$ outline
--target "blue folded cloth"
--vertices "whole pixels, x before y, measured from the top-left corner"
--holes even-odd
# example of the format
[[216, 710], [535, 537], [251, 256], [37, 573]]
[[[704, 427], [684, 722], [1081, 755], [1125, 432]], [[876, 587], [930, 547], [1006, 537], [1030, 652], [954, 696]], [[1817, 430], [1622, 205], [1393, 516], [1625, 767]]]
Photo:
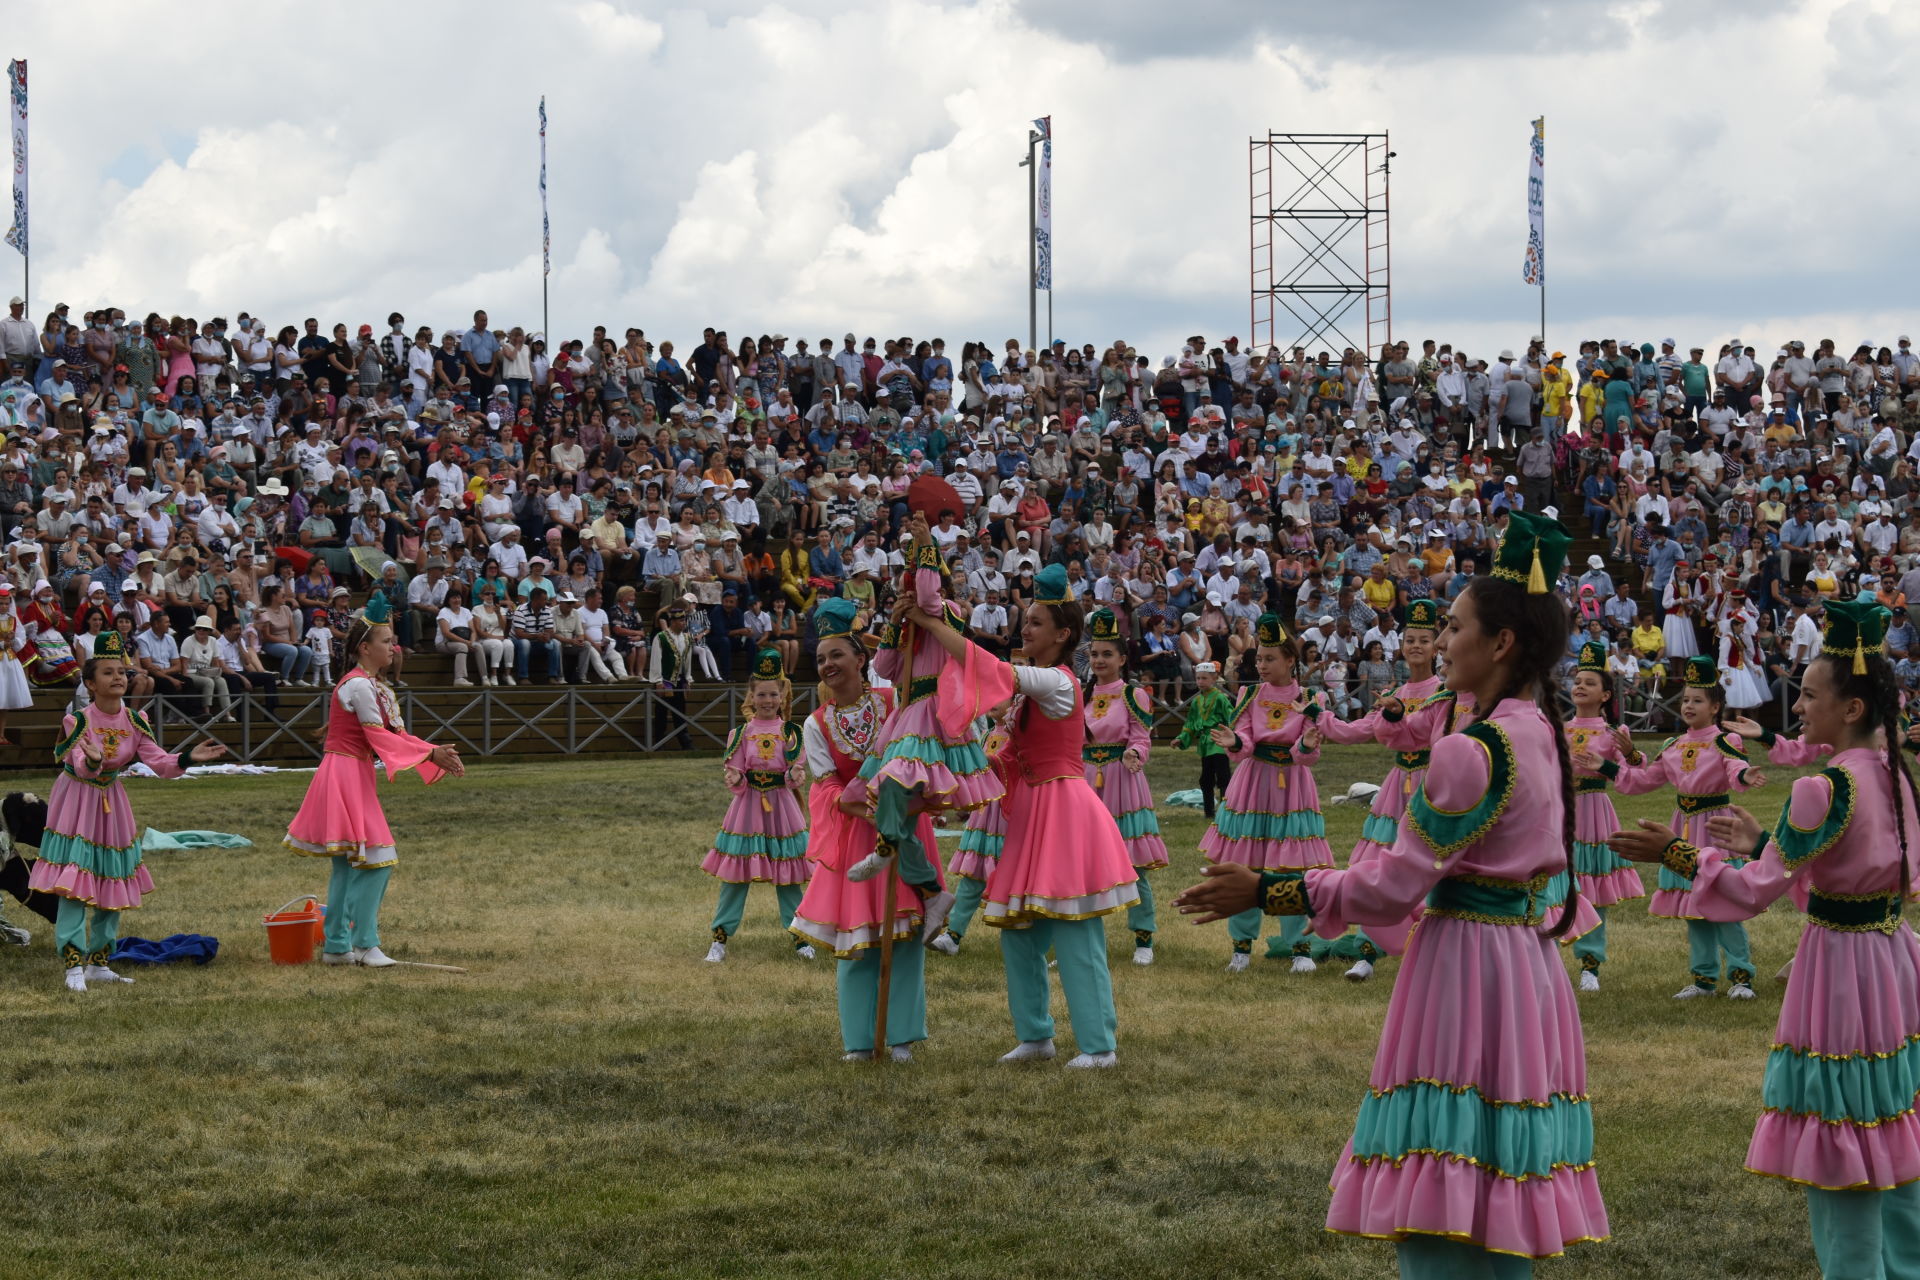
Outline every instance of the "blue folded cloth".
[[175, 934], [158, 941], [135, 937], [119, 938], [111, 957], [112, 961], [144, 965], [154, 965], [187, 960], [199, 965], [206, 965], [216, 956], [219, 946], [217, 938], [195, 934]]

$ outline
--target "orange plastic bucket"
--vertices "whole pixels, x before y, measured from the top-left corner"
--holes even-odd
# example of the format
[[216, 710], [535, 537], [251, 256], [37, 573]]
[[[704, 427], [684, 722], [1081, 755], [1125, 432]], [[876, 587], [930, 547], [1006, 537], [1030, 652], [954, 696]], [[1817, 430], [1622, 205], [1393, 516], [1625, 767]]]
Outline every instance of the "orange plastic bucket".
[[273, 963], [287, 965], [312, 963], [315, 948], [321, 943], [323, 928], [321, 912], [312, 896], [295, 899], [264, 917], [270, 956]]

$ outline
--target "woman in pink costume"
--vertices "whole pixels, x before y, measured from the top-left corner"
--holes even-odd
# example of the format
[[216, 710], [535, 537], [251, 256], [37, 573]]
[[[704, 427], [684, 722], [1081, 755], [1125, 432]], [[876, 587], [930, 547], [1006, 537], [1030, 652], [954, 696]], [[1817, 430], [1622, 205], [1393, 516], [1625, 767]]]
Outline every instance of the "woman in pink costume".
[[1002, 1063], [1049, 1059], [1055, 1056], [1046, 953], [1053, 950], [1080, 1052], [1067, 1066], [1098, 1069], [1116, 1064], [1117, 1023], [1107, 962], [1103, 917], [1138, 900], [1138, 876], [1113, 819], [1085, 779], [1081, 757], [1085, 736], [1080, 684], [1067, 664], [1080, 640], [1083, 620], [1060, 565], [1049, 565], [1035, 576], [1035, 597], [1022, 622], [1022, 647], [1031, 665], [1017, 668], [991, 657], [933, 615], [915, 611], [911, 619], [954, 660], [939, 695], [942, 726], [955, 733], [1014, 694], [1009, 745], [998, 763], [1007, 778], [1005, 845], [985, 890], [985, 920], [1000, 929], [1010, 1011], [1019, 1042]]
[[[824, 697], [803, 725], [805, 763], [813, 780], [809, 794], [811, 829], [807, 855], [817, 866], [793, 917], [791, 931], [802, 940], [828, 946], [835, 954], [839, 1017], [845, 1058], [850, 1061], [870, 1060], [875, 1052], [881, 940], [885, 933], [884, 877], [855, 884], [846, 880], [845, 869], [874, 849], [878, 837], [868, 814], [866, 782], [858, 774], [891, 708], [893, 690], [872, 690], [864, 677], [868, 655], [854, 630], [855, 606], [842, 598], [824, 600], [815, 612], [816, 661]], [[896, 879], [887, 1040], [894, 1061], [911, 1061], [911, 1046], [927, 1038], [922, 902], [916, 892]], [[928, 849], [934, 849], [931, 820], [922, 815], [920, 837]]]
[[[966, 813], [1000, 797], [1004, 787], [975, 737], [972, 724], [945, 726], [935, 712], [935, 699], [948, 661], [938, 642], [918, 626], [900, 627], [898, 617], [884, 632], [873, 665], [875, 673], [898, 689], [896, 706], [883, 731], [880, 745], [862, 769], [874, 796], [874, 822], [880, 836], [879, 847], [849, 870], [848, 877], [857, 882], [879, 874], [888, 858], [898, 855], [900, 880], [919, 892], [930, 915], [943, 924], [952, 899], [944, 898], [929, 850], [922, 848], [917, 835], [919, 814], [936, 810]], [[965, 618], [948, 603], [943, 590], [947, 568], [922, 514], [912, 520], [900, 604], [965, 635]]]
[[[1749, 766], [1741, 737], [1726, 732], [1719, 722], [1725, 696], [1713, 659], [1700, 655], [1687, 660], [1680, 715], [1688, 730], [1664, 744], [1651, 760], [1643, 760], [1624, 728], [1613, 732], [1625, 764], [1602, 759], [1590, 749], [1574, 754], [1575, 766], [1607, 776], [1622, 795], [1644, 794], [1672, 784], [1676, 789], [1676, 809], [1672, 823], [1690, 843], [1706, 844], [1709, 815], [1732, 805], [1731, 794], [1764, 784], [1764, 775]], [[1715, 994], [1724, 954], [1729, 998], [1754, 999], [1752, 958], [1747, 930], [1741, 922], [1704, 919], [1693, 907], [1690, 880], [1663, 866], [1648, 910], [1652, 916], [1686, 920], [1690, 954], [1690, 981], [1673, 998], [1690, 999]]]
[[[1239, 863], [1263, 872], [1333, 867], [1312, 766], [1320, 759], [1319, 711], [1295, 680], [1299, 648], [1275, 614], [1264, 614], [1256, 621], [1256, 668], [1261, 681], [1243, 691], [1230, 726], [1213, 730], [1212, 738], [1235, 762], [1235, 772], [1199, 847], [1210, 863]], [[1269, 958], [1291, 955], [1292, 973], [1315, 972], [1305, 922], [1295, 915], [1283, 918], [1278, 936], [1269, 939]], [[1252, 907], [1228, 921], [1232, 948], [1228, 972], [1244, 972], [1260, 928], [1261, 912]]]
[[159, 747], [145, 718], [124, 705], [128, 670], [124, 636], [109, 630], [97, 636], [94, 655], [84, 666], [83, 676], [92, 704], [65, 717], [54, 755], [62, 767], [49, 796], [45, 836], [29, 878], [30, 888], [59, 898], [54, 941], [65, 966], [65, 986], [75, 992], [86, 992], [88, 982], [132, 982], [109, 968], [121, 911], [142, 907], [144, 895], [155, 887], [143, 860], [137, 827], [120, 777], [136, 760], [166, 779], [182, 776], [190, 762], [214, 761], [226, 751], [218, 742], [206, 741], [176, 754]]
[[328, 699], [329, 720], [323, 756], [283, 843], [297, 854], [331, 859], [322, 963], [383, 968], [398, 963], [381, 950], [377, 918], [398, 854], [376, 791], [375, 760], [384, 765], [390, 781], [410, 768], [429, 786], [446, 775], [461, 776], [465, 770], [455, 747], [434, 745], [407, 733], [397, 700], [381, 677], [392, 666], [395, 644], [386, 597], [377, 591], [348, 627], [340, 652], [348, 668]]
[[[1435, 648], [1441, 617], [1437, 603], [1423, 598], [1410, 603], [1402, 636], [1401, 654], [1412, 676], [1364, 717], [1349, 722], [1324, 714], [1315, 723], [1327, 742], [1349, 744], [1376, 741], [1395, 750], [1397, 759], [1375, 795], [1348, 865], [1359, 865], [1389, 851], [1398, 838], [1398, 827], [1408, 802], [1423, 781], [1433, 740], [1457, 727], [1455, 697], [1441, 688], [1441, 678], [1434, 670]], [[1401, 956], [1420, 913], [1417, 906], [1406, 920], [1392, 926], [1351, 932], [1334, 940], [1312, 943], [1313, 959], [1335, 957], [1354, 960], [1345, 977], [1362, 982], [1372, 976], [1375, 962], [1382, 954]]]
[[[714, 844], [702, 860], [701, 869], [721, 882], [706, 961], [718, 964], [726, 959], [728, 941], [740, 928], [750, 885], [772, 883], [783, 929], [790, 930], [812, 868], [808, 858], [808, 821], [794, 790], [806, 776], [801, 727], [789, 721], [791, 690], [778, 649], [764, 649], [757, 658], [747, 688], [750, 717], [734, 730], [723, 755], [723, 780], [733, 796]], [[796, 939], [793, 950], [804, 961], [815, 958], [814, 949], [804, 937]]]
[[1138, 875], [1139, 901], [1129, 910], [1128, 925], [1135, 937], [1134, 963], [1151, 965], [1156, 924], [1153, 894], [1147, 872], [1168, 866], [1168, 853], [1159, 829], [1151, 788], [1144, 771], [1151, 750], [1152, 700], [1145, 689], [1124, 679], [1126, 644], [1111, 610], [1101, 608], [1088, 617], [1092, 682], [1087, 691], [1084, 712], [1088, 740], [1082, 751], [1086, 778], [1115, 820]]
[[1573, 826], [1572, 777], [1553, 689], [1553, 670], [1565, 651], [1569, 610], [1545, 585], [1557, 576], [1570, 537], [1556, 522], [1514, 511], [1490, 575], [1474, 579], [1453, 605], [1441, 642], [1450, 686], [1474, 692], [1485, 719], [1436, 743], [1424, 785], [1411, 801], [1393, 850], [1357, 867], [1262, 874], [1243, 866], [1216, 865], [1179, 899], [1180, 909], [1206, 923], [1257, 905], [1271, 913], [1309, 915], [1321, 928], [1393, 923], [1424, 898], [1427, 907], [1405, 955], [1354, 1132], [1333, 1174], [1329, 1231], [1396, 1241], [1402, 1278], [1531, 1276], [1533, 1259], [1560, 1255], [1568, 1244], [1605, 1238], [1609, 1228], [1596, 1177], [1582, 1033], [1575, 996], [1551, 938], [1572, 924], [1577, 898], [1566, 897], [1549, 929], [1544, 900], [1548, 883], [1568, 870]]
[[1762, 1082], [1763, 1110], [1747, 1152], [1746, 1169], [1805, 1187], [1815, 1251], [1826, 1278], [1912, 1276], [1920, 1262], [1920, 946], [1901, 914], [1920, 872], [1920, 801], [1900, 750], [1901, 728], [1896, 680], [1883, 648], [1889, 613], [1872, 602], [1837, 601], [1828, 605], [1822, 656], [1809, 664], [1794, 711], [1804, 721], [1806, 742], [1834, 750], [1827, 768], [1797, 781], [1771, 835], [1744, 809], [1721, 810], [1709, 823], [1709, 845], [1702, 847], [1653, 822], [1615, 836], [1614, 848], [1637, 861], [1656, 862], [1691, 880], [1693, 909], [1708, 919], [1736, 921], [1759, 914], [1789, 893], [1806, 915]]
[[1638, 872], [1606, 845], [1619, 824], [1607, 788], [1607, 779], [1599, 770], [1580, 764], [1589, 757], [1618, 764], [1621, 747], [1612, 730], [1617, 723], [1612, 676], [1607, 672], [1605, 649], [1596, 643], [1582, 645], [1570, 693], [1576, 714], [1566, 722], [1565, 730], [1575, 765], [1575, 821], [1573, 864], [1581, 896], [1598, 912], [1598, 924], [1572, 944], [1581, 968], [1579, 990], [1589, 992], [1600, 990], [1599, 969], [1607, 960], [1605, 914], [1607, 907], [1646, 896]]

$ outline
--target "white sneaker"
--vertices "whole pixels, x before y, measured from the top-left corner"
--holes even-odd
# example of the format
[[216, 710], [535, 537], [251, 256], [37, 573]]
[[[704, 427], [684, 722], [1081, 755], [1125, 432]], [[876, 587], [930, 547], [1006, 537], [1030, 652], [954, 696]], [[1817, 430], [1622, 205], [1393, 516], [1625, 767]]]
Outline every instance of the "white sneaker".
[[1052, 1039], [1036, 1041], [1022, 1041], [1013, 1049], [1000, 1057], [998, 1061], [1003, 1064], [1052, 1059], [1056, 1056], [1056, 1048]]
[[709, 963], [719, 963], [724, 961], [727, 953], [726, 944], [716, 940], [712, 942], [704, 960]]
[[1372, 977], [1375, 969], [1371, 962], [1361, 958], [1342, 975], [1349, 981], [1362, 982]]
[[509, 687], [513, 687], [517, 684], [513, 674], [508, 674], [503, 674], [501, 678], [504, 684]]
[[816, 951], [812, 945], [806, 944], [795, 948], [795, 955], [802, 960], [810, 961], [816, 958]]
[[462, 679], [456, 679], [452, 682], [455, 687], [467, 687], [472, 686], [474, 682], [468, 679], [460, 678]]
[[65, 986], [70, 991], [83, 993], [87, 991], [84, 966], [73, 966], [65, 970]]
[[873, 1058], [873, 1051], [850, 1051], [842, 1055], [842, 1062], [870, 1062]]
[[1710, 996], [1715, 993], [1710, 989], [1704, 988], [1694, 983], [1689, 983], [1689, 985], [1683, 988], [1672, 997], [1677, 1000], [1691, 999], [1701, 997]]
[[1064, 1065], [1070, 1069], [1110, 1068], [1117, 1065], [1117, 1054], [1113, 1050], [1102, 1053], [1081, 1053]]
[[931, 897], [926, 899], [923, 904], [924, 921], [921, 937], [923, 943], [931, 942], [943, 932], [946, 921], [956, 900], [955, 894], [946, 890], [941, 890]]
[[913, 1055], [910, 1048], [905, 1045], [890, 1046], [890, 1055], [893, 1062], [903, 1064], [913, 1062]]
[[109, 967], [104, 965], [86, 965], [84, 977], [90, 982], [102, 982], [132, 984], [134, 979], [118, 974]]
[[1292, 958], [1290, 973], [1296, 974], [1310, 974], [1317, 972], [1317, 965], [1309, 956], [1297, 955]]
[[1154, 961], [1154, 948], [1148, 947], [1136, 946], [1133, 953], [1133, 963], [1140, 966], [1151, 966]]
[[948, 956], [956, 956], [960, 948], [960, 941], [949, 932], [943, 930], [940, 934], [926, 944], [930, 948]]
[[1600, 990], [1600, 983], [1596, 972], [1589, 970], [1583, 970], [1580, 974], [1578, 988], [1581, 992], [1596, 992]]
[[0, 921], [0, 941], [23, 947], [30, 946], [32, 935], [28, 930]]
[[860, 883], [872, 879], [883, 871], [888, 864], [889, 859], [876, 852], [869, 854], [847, 870], [846, 878], [849, 882]]
[[482, 687], [493, 687], [496, 683], [495, 678], [490, 674], [483, 674], [481, 681]]
[[1250, 966], [1250, 954], [1243, 952], [1233, 952], [1225, 971], [1232, 973], [1240, 973], [1246, 971]]
[[397, 965], [399, 962], [386, 955], [379, 947], [375, 946], [360, 952], [358, 958], [357, 963], [363, 967], [383, 968]]
[[336, 966], [351, 966], [359, 963], [359, 955], [357, 951], [350, 950], [346, 952], [338, 953], [323, 952], [319, 960], [323, 965]]
[[1731, 986], [1726, 993], [1727, 997], [1731, 999], [1739, 999], [1743, 1000], [1756, 998], [1756, 992], [1747, 983], [1738, 983]]

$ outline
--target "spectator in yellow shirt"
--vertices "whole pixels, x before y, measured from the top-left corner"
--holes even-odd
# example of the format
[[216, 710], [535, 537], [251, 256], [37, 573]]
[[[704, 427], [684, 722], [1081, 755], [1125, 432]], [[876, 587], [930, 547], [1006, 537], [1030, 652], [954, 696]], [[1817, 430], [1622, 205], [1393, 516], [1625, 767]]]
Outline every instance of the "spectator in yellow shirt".
[[1364, 601], [1378, 613], [1385, 614], [1391, 612], [1398, 602], [1399, 587], [1387, 574], [1385, 562], [1376, 562], [1371, 568], [1368, 575], [1361, 584]]
[[1589, 427], [1600, 419], [1605, 401], [1605, 383], [1608, 376], [1602, 372], [1596, 372], [1585, 386], [1581, 388], [1578, 394], [1582, 427]]
[[1563, 367], [1564, 354], [1557, 351], [1542, 372], [1542, 426], [1549, 441], [1556, 440], [1565, 432], [1569, 401], [1572, 394], [1572, 380]]
[[1642, 613], [1631, 635], [1631, 643], [1636, 654], [1647, 660], [1656, 660], [1664, 649], [1665, 639], [1663, 629], [1653, 623], [1651, 615]]

